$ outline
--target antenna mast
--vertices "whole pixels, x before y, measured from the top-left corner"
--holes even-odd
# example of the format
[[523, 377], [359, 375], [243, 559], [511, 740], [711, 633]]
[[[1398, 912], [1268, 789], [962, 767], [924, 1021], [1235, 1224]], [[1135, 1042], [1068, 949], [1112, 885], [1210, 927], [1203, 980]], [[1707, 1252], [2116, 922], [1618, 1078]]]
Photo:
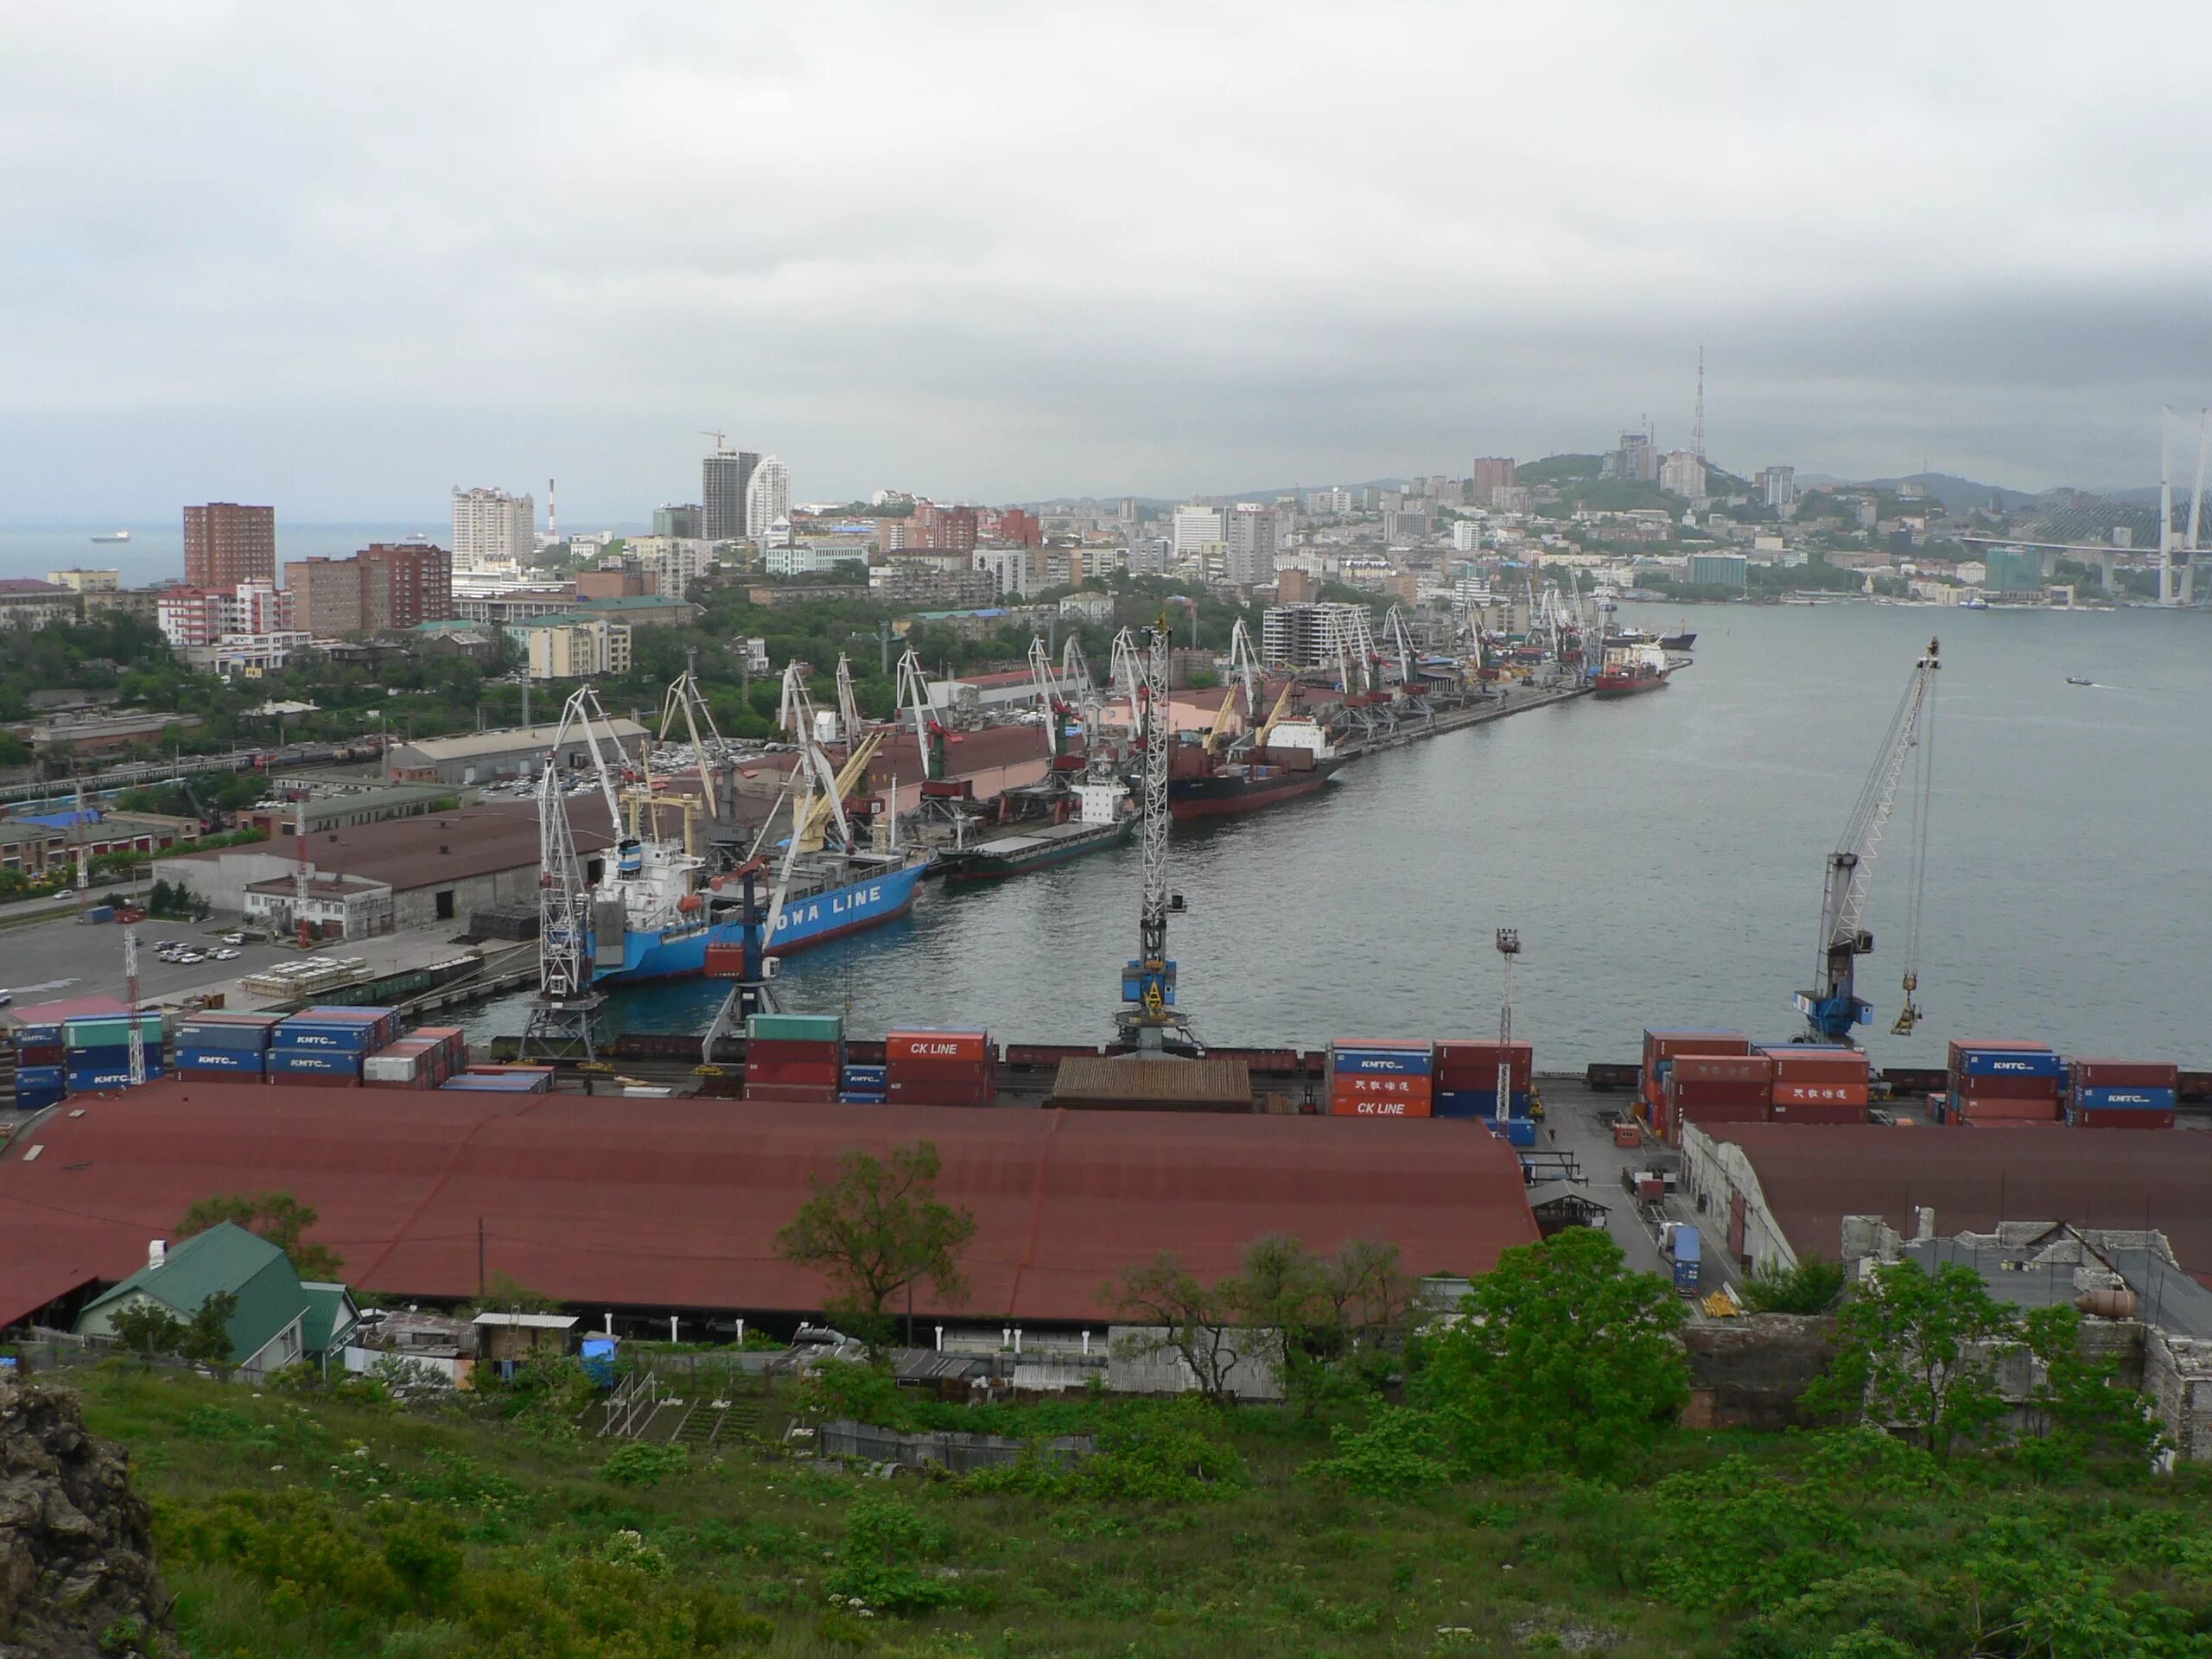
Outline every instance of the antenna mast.
[[1702, 344], [1698, 348], [1695, 404], [1695, 416], [1692, 448], [1699, 462], [1704, 462], [1706, 452], [1705, 434], [1704, 359]]

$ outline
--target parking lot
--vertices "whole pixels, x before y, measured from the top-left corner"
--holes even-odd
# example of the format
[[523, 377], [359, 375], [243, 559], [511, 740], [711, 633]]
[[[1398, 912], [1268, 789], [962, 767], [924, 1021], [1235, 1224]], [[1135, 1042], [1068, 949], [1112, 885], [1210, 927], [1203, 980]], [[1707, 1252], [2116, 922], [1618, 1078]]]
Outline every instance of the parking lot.
[[[123, 950], [124, 928], [115, 924], [87, 925], [69, 918], [15, 928], [0, 934], [0, 985], [17, 1005], [92, 995], [123, 996], [125, 986]], [[298, 951], [252, 942], [240, 947], [237, 961], [175, 964], [162, 961], [156, 949], [161, 941], [177, 939], [202, 950], [220, 947], [220, 935], [237, 927], [235, 920], [200, 924], [149, 918], [137, 925], [141, 998], [145, 1001], [173, 1001], [194, 991], [225, 990], [235, 993], [238, 978], [277, 961], [297, 960]]]

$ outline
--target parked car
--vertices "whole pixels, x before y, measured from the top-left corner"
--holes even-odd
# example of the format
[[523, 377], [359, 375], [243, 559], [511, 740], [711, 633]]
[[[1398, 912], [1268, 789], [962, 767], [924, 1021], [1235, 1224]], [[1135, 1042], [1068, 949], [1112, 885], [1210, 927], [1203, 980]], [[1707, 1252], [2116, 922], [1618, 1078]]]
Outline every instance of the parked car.
[[212, 959], [220, 961], [238, 960], [241, 953], [237, 950], [226, 947], [217, 949], [208, 953]]
[[221, 936], [222, 942], [226, 944], [234, 946], [243, 946], [247, 941], [247, 934], [242, 931], [233, 931]]
[[182, 953], [175, 960], [182, 965], [196, 965], [203, 963], [207, 959], [204, 954], [196, 950]]

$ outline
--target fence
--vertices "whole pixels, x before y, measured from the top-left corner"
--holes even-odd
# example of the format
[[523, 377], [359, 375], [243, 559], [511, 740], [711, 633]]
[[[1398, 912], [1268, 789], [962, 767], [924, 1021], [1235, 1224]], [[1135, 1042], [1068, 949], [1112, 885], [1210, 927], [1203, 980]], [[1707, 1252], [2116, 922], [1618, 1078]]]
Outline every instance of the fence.
[[[823, 1455], [916, 1469], [935, 1466], [959, 1474], [1017, 1463], [1033, 1443], [998, 1436], [942, 1431], [914, 1434], [902, 1433], [849, 1420], [823, 1423], [817, 1442]], [[1056, 1466], [1065, 1467], [1096, 1452], [1096, 1440], [1087, 1436], [1065, 1436], [1034, 1443], [1037, 1455]]]

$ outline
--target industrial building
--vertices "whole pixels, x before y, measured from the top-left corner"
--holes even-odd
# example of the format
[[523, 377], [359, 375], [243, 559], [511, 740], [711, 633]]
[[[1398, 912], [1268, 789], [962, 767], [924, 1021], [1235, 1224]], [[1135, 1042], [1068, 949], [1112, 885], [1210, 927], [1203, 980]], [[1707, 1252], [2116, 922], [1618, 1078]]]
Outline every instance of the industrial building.
[[1503, 1249], [1537, 1241], [1516, 1155], [1478, 1125], [1425, 1121], [845, 1105], [792, 1108], [717, 1099], [599, 1100], [573, 1096], [162, 1082], [113, 1097], [76, 1100], [22, 1132], [0, 1157], [0, 1326], [81, 1298], [134, 1272], [192, 1201], [213, 1192], [282, 1190], [320, 1212], [316, 1235], [341, 1240], [356, 1287], [402, 1299], [460, 1300], [477, 1294], [480, 1268], [585, 1307], [805, 1315], [823, 1306], [823, 1282], [779, 1257], [774, 1237], [844, 1152], [933, 1141], [942, 1159], [938, 1195], [974, 1212], [978, 1230], [962, 1260], [971, 1289], [957, 1306], [918, 1295], [917, 1316], [1102, 1326], [1112, 1317], [1100, 1291], [1122, 1268], [1168, 1252], [1203, 1280], [1234, 1273], [1252, 1241], [1284, 1234], [1325, 1252], [1351, 1238], [1395, 1243], [1408, 1273], [1464, 1275], [1489, 1271]]
[[1749, 558], [1740, 554], [1692, 552], [1687, 559], [1687, 578], [1694, 585], [1720, 587], [1741, 592], [1747, 588]]
[[[392, 820], [315, 833], [304, 842], [310, 879], [346, 883], [332, 893], [340, 921], [359, 915], [368, 931], [460, 923], [474, 912], [538, 902], [540, 855], [536, 804], [525, 799], [461, 809], [431, 817]], [[281, 840], [181, 855], [165, 865], [166, 873], [220, 911], [262, 914], [287, 899], [284, 889], [298, 877], [300, 849], [291, 841]], [[579, 852], [588, 857], [610, 843], [603, 804], [592, 796], [577, 798], [569, 804]], [[383, 923], [385, 899], [376, 888], [388, 889], [390, 924]], [[599, 860], [588, 859], [594, 880], [599, 877]]]
[[197, 840], [201, 830], [194, 819], [152, 814], [114, 812], [88, 806], [80, 816], [74, 808], [55, 812], [0, 819], [0, 868], [36, 877], [54, 869], [71, 868], [80, 855], [88, 859], [115, 852], [156, 853]]
[[[559, 729], [556, 724], [534, 724], [526, 728], [500, 728], [454, 737], [413, 740], [391, 747], [388, 769], [394, 782], [474, 785], [534, 777], [542, 766]], [[646, 728], [626, 718], [615, 717], [597, 727], [603, 743], [611, 734], [630, 761], [642, 755], [647, 737]], [[590, 756], [580, 735], [562, 759], [572, 768], [588, 765]]]

